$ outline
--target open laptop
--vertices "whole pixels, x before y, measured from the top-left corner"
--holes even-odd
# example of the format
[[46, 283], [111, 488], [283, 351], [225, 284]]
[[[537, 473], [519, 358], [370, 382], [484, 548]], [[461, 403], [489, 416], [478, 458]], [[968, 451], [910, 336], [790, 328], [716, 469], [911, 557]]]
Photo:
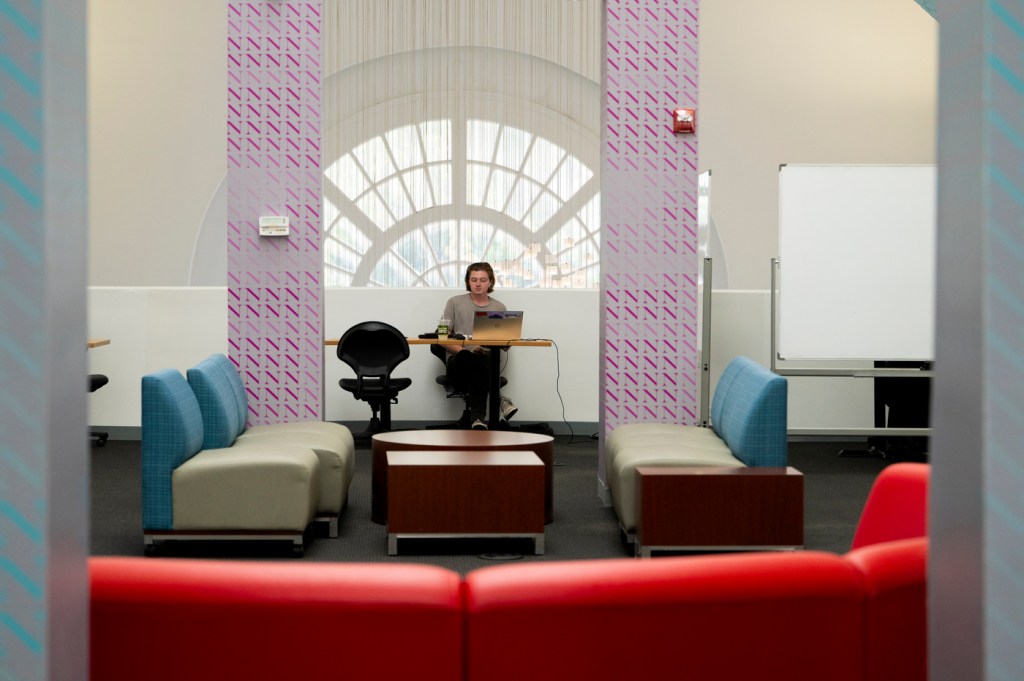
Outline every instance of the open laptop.
[[498, 341], [517, 340], [521, 338], [522, 331], [523, 311], [476, 311], [472, 331], [472, 340]]

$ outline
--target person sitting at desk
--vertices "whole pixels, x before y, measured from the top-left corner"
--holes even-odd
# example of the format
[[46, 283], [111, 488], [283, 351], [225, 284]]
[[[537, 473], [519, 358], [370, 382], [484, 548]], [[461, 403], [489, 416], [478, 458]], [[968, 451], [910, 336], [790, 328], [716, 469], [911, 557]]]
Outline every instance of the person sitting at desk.
[[[455, 383], [458, 389], [466, 394], [473, 429], [487, 429], [486, 413], [490, 369], [488, 353], [495, 350], [473, 345], [449, 344], [444, 346], [447, 353], [447, 374]], [[486, 262], [477, 262], [468, 266], [465, 276], [465, 285], [468, 293], [454, 296], [447, 301], [442, 317], [450, 321], [450, 333], [469, 337], [472, 331], [476, 311], [505, 311], [505, 305], [489, 295], [494, 290], [495, 276], [491, 265]], [[506, 397], [502, 395], [500, 409], [502, 420], [509, 420], [517, 411], [517, 407]]]

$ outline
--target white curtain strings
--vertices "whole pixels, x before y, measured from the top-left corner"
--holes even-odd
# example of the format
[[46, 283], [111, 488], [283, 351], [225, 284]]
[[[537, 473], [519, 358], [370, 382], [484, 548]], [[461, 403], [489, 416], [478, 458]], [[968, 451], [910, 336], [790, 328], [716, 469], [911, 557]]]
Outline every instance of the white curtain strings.
[[594, 262], [596, 250], [585, 258], [579, 248], [581, 233], [598, 230], [592, 210], [584, 217], [570, 213], [568, 197], [582, 184], [578, 176], [599, 174], [599, 150], [587, 149], [601, 138], [592, 111], [600, 106], [602, 0], [325, 0], [325, 227], [328, 231], [325, 268], [328, 283], [347, 285], [450, 286], [468, 261], [490, 259], [508, 286], [596, 286], [596, 276], [585, 274], [586, 260]]

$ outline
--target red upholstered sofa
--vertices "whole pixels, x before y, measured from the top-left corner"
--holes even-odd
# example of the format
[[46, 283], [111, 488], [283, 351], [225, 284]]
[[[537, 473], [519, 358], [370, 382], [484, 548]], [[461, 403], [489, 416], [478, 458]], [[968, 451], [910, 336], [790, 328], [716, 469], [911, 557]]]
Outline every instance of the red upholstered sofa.
[[522, 678], [522, 671], [501, 662], [511, 642], [531, 664], [530, 681], [552, 681], [570, 678], [605, 679], [649, 679], [672, 678], [729, 680], [762, 679], [853, 681], [922, 681], [926, 679], [925, 590], [927, 538], [916, 538], [867, 546], [840, 556], [818, 552], [770, 553], [662, 559], [642, 563], [626, 560], [566, 564], [550, 563], [484, 568], [466, 576], [467, 678], [500, 681]]
[[325, 679], [420, 679], [442, 681], [461, 678], [463, 665], [463, 619], [460, 576], [452, 571], [424, 565], [309, 564], [102, 557], [90, 559], [91, 593], [91, 679], [98, 681], [140, 680], [155, 681]]
[[[474, 570], [464, 578], [446, 569], [421, 565], [308, 564], [102, 558], [92, 558], [91, 672], [95, 680], [148, 679], [414, 678], [477, 681], [647, 678], [913, 681], [926, 678], [925, 594], [927, 465], [893, 464], [878, 478], [862, 518], [856, 548], [841, 556], [813, 551], [507, 565]], [[872, 524], [887, 531], [862, 534]], [[900, 517], [874, 517], [875, 510]]]

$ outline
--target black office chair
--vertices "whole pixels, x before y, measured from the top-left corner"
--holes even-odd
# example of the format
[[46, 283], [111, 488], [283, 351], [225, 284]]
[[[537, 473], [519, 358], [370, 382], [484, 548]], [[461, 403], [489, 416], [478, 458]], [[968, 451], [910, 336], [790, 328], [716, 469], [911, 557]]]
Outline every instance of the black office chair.
[[[468, 429], [471, 425], [472, 418], [468, 402], [468, 395], [456, 385], [455, 381], [450, 378], [446, 371], [435, 378], [436, 382], [444, 388], [448, 399], [461, 399], [464, 403], [464, 409], [458, 421], [454, 423], [441, 424], [428, 426], [427, 429]], [[447, 352], [441, 345], [431, 345], [430, 350], [441, 362], [447, 371]], [[504, 387], [508, 382], [506, 377], [500, 375], [499, 380], [500, 387]]]
[[373, 434], [391, 431], [391, 403], [397, 403], [397, 394], [411, 385], [411, 379], [390, 376], [395, 367], [409, 357], [410, 351], [406, 338], [398, 329], [384, 322], [368, 321], [356, 325], [347, 330], [340, 339], [337, 350], [337, 356], [355, 371], [356, 378], [344, 378], [339, 381], [340, 388], [352, 393], [355, 399], [368, 402], [372, 410], [372, 416], [368, 428], [352, 437], [361, 440], [369, 439]]
[[[107, 376], [102, 374], [89, 374], [89, 393], [94, 392], [107, 384], [109, 380]], [[94, 431], [90, 431], [90, 437], [97, 446], [104, 446], [109, 436], [108, 432]]]

